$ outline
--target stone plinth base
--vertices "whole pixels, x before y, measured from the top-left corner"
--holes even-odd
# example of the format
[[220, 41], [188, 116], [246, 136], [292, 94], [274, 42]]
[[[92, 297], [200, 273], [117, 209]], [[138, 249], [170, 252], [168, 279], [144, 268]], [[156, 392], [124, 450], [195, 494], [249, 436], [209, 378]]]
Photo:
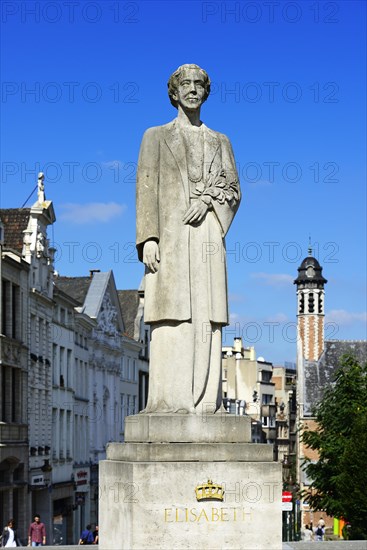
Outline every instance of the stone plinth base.
[[222, 413], [213, 415], [167, 414], [140, 414], [127, 417], [125, 421], [125, 441], [131, 442], [182, 443], [188, 442], [191, 443], [228, 443], [251, 442], [251, 421], [250, 417], [238, 416]]
[[[127, 435], [130, 441], [121, 444], [113, 443], [107, 447], [107, 460], [100, 462], [100, 508], [99, 517], [101, 550], [146, 550], [151, 549], [240, 550], [281, 550], [281, 490], [281, 464], [273, 462], [272, 446], [247, 443], [249, 419], [242, 423], [234, 416], [211, 421], [206, 430], [188, 415], [140, 415], [128, 419]], [[201, 426], [201, 435], [189, 432], [194, 426]], [[187, 441], [189, 433], [196, 439], [204, 442]], [[143, 436], [153, 442], [140, 442]], [[220, 428], [221, 424], [228, 427], [228, 432]], [[174, 438], [176, 442], [165, 441]]]

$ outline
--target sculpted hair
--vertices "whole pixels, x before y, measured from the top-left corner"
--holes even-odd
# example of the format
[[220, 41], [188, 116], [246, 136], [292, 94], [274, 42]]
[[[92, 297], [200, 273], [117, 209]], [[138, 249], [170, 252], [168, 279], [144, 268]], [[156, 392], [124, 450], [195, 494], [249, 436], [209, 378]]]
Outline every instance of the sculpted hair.
[[172, 105], [177, 109], [177, 104], [176, 100], [172, 97], [177, 89], [179, 82], [180, 77], [182, 72], [187, 69], [195, 69], [199, 70], [203, 78], [204, 82], [205, 92], [204, 100], [205, 102], [210, 93], [210, 86], [211, 82], [209, 77], [205, 70], [195, 64], [184, 64], [179, 67], [170, 77], [167, 84], [168, 88], [168, 94]]

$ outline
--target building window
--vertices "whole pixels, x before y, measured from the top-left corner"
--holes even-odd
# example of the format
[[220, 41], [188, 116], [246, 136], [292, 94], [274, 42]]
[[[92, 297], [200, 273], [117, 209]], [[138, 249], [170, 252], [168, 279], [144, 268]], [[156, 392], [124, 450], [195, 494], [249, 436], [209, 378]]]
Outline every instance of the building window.
[[121, 419], [121, 432], [124, 431], [125, 410], [125, 396], [124, 394], [120, 394], [120, 401]]
[[79, 436], [80, 432], [79, 433], [78, 419], [78, 415], [74, 414], [74, 420], [73, 418], [74, 423], [73, 436], [73, 449], [74, 459], [77, 463], [80, 459], [79, 457], [80, 455], [79, 449], [80, 445], [80, 440]]
[[262, 382], [269, 383], [267, 382], [271, 382], [272, 376], [272, 372], [270, 371], [262, 370], [262, 376], [261, 374], [262, 380]]
[[11, 338], [15, 338], [20, 339], [21, 335], [20, 308], [20, 290], [18, 286], [13, 284], [10, 281], [2, 280], [2, 317], [1, 321], [2, 325], [2, 333]]
[[147, 360], [149, 357], [149, 331], [146, 329], [144, 333], [144, 355]]
[[67, 411], [66, 428], [67, 429], [66, 434], [66, 458], [70, 458], [71, 456], [71, 438], [72, 428], [71, 424], [72, 420], [71, 411]]
[[12, 327], [11, 334], [12, 338], [20, 339], [20, 330], [19, 330], [21, 325], [19, 315], [20, 314], [19, 309], [19, 300], [20, 292], [18, 286], [12, 285]]
[[67, 366], [66, 370], [67, 378], [66, 383], [67, 387], [72, 387], [73, 385], [71, 379], [71, 375], [72, 371], [71, 367], [72, 363], [72, 350], [68, 349], [67, 352]]
[[60, 323], [65, 324], [66, 318], [66, 313], [64, 308], [60, 307]]
[[41, 318], [39, 318], [38, 323], [38, 351], [39, 355], [43, 357], [43, 353], [44, 335], [44, 320]]
[[263, 393], [262, 396], [262, 404], [270, 404], [273, 398], [274, 397], [270, 394], [267, 394]]
[[59, 379], [60, 375], [59, 370], [59, 365], [57, 357], [57, 345], [53, 344], [52, 366], [53, 372], [53, 382], [54, 386], [59, 384]]
[[52, 440], [53, 458], [57, 458], [58, 457], [57, 448], [58, 437], [57, 436], [57, 432], [58, 424], [57, 426], [58, 418], [58, 409], [53, 407], [52, 412]]
[[0, 420], [7, 423], [16, 422], [21, 422], [21, 402], [19, 398], [21, 390], [21, 374], [19, 369], [3, 366], [2, 365], [1, 373], [1, 377], [0, 410]]
[[60, 354], [59, 358], [60, 370], [60, 380], [63, 379], [63, 382], [65, 382], [65, 349], [64, 347], [60, 347]]
[[127, 362], [126, 375], [126, 379], [129, 380], [130, 380], [130, 358], [127, 358]]
[[66, 451], [65, 447], [66, 437], [65, 414], [65, 411], [62, 409], [60, 409], [60, 451], [59, 456], [62, 460], [66, 455], [65, 451]]
[[127, 413], [128, 417], [129, 415], [133, 414], [133, 396], [129, 395], [127, 397]]
[[2, 308], [1, 329], [1, 333], [5, 335], [7, 335], [7, 317], [6, 313], [7, 307], [7, 291], [8, 293], [7, 287], [10, 283], [8, 281], [2, 280]]

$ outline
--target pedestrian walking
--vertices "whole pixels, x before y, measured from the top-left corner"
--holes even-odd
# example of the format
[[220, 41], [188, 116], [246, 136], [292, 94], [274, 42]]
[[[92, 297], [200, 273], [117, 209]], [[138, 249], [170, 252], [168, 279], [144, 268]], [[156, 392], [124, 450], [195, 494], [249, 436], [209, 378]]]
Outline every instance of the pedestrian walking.
[[321, 523], [320, 521], [315, 529], [316, 542], [317, 541], [323, 541], [324, 539], [325, 530], [324, 525], [325, 525], [322, 519]]
[[34, 520], [30, 525], [28, 531], [28, 545], [33, 547], [42, 546], [46, 545], [46, 529], [44, 523], [41, 522], [40, 514], [35, 514]]
[[2, 533], [0, 546], [5, 547], [13, 547], [22, 546], [22, 545], [17, 535], [17, 532], [15, 526], [15, 521], [12, 517], [4, 528]]
[[306, 524], [302, 532], [302, 540], [307, 541], [314, 541], [313, 532], [308, 524]]

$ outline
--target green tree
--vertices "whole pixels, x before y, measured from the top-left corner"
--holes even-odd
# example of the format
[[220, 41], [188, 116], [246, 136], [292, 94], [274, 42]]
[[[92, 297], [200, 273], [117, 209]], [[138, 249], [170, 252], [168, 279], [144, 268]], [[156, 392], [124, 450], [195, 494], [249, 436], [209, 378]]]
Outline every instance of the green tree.
[[310, 448], [318, 452], [318, 461], [313, 463], [306, 458], [303, 467], [312, 482], [311, 487], [302, 493], [302, 497], [306, 498], [312, 508], [318, 510], [325, 510], [327, 514], [340, 518], [344, 518], [351, 524], [350, 539], [367, 539], [367, 421], [367, 365], [360, 365], [352, 355], [342, 357], [341, 368], [336, 372], [334, 384], [325, 390], [323, 398], [314, 413], [318, 425], [316, 430], [305, 429], [302, 435], [303, 442]]

